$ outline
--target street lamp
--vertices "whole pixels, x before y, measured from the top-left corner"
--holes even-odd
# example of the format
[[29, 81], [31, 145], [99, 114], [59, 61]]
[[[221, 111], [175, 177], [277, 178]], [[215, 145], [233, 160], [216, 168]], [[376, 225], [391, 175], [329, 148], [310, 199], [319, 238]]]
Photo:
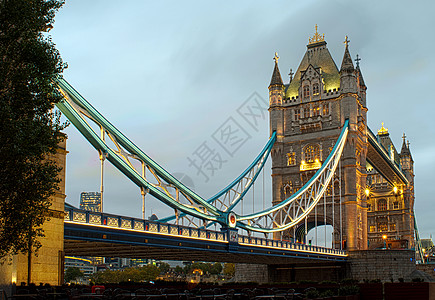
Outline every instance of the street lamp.
[[386, 243], [387, 235], [384, 234], [382, 237], [384, 241], [384, 247], [386, 250]]

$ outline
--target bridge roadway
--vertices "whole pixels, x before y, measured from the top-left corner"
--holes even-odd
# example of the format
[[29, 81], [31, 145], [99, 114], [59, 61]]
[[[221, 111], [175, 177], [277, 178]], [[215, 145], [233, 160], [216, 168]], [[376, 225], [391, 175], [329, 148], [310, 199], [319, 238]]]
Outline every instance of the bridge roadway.
[[282, 264], [332, 262], [343, 262], [347, 260], [347, 255], [345, 251], [276, 240], [238, 235], [236, 231], [215, 231], [188, 227], [102, 213], [91, 212], [73, 208], [66, 208], [64, 225], [65, 255], [74, 256], [82, 256], [148, 258], [163, 260], [206, 261], [266, 264]]

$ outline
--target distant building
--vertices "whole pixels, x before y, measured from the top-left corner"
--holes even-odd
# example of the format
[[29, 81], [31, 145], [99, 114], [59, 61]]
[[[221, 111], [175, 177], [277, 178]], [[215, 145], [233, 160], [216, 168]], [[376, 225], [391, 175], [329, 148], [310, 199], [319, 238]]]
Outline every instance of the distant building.
[[99, 192], [82, 192], [80, 196], [80, 209], [96, 212], [101, 212], [101, 193]]
[[96, 272], [96, 267], [91, 260], [87, 258], [79, 257], [65, 256], [65, 264], [64, 266], [65, 270], [71, 267], [76, 267], [80, 269], [83, 273], [85, 276], [85, 278], [89, 278], [90, 276]]

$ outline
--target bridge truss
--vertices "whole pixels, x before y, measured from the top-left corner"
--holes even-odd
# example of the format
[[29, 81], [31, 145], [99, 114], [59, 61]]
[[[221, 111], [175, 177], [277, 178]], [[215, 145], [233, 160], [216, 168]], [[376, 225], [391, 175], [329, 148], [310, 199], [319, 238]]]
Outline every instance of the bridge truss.
[[[57, 86], [65, 98], [56, 105], [69, 120], [93, 146], [99, 153], [102, 161], [107, 159], [141, 189], [143, 195], [147, 193], [174, 209], [176, 215], [160, 220], [164, 222], [174, 221], [178, 224], [180, 218], [188, 219], [188, 224], [197, 227], [207, 227], [211, 224], [216, 223], [224, 227], [237, 228], [243, 229], [249, 232], [260, 232], [264, 233], [281, 232], [288, 229], [305, 220], [322, 198], [336, 171], [345, 144], [348, 131], [348, 120], [344, 125], [341, 133], [332, 151], [321, 167], [309, 181], [299, 190], [288, 198], [276, 205], [251, 214], [235, 214], [235, 209], [252, 186], [263, 168], [276, 139], [276, 133], [273, 132], [268, 142], [260, 153], [248, 168], [230, 184], [211, 198], [205, 199], [187, 187], [154, 161], [117, 129], [105, 118], [63, 78], [57, 78]], [[134, 167], [133, 160], [139, 161], [141, 168]], [[99, 132], [95, 131], [91, 125], [98, 125]], [[107, 142], [107, 137], [111, 141], [112, 147]]]

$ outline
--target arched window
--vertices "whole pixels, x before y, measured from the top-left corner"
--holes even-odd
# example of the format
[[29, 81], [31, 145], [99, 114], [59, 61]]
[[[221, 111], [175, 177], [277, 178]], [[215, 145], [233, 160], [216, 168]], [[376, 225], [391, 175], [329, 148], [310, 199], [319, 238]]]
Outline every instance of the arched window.
[[306, 86], [303, 86], [303, 97], [305, 98], [309, 98], [310, 94], [309, 86], [308, 85], [304, 85]]
[[387, 201], [385, 199], [381, 199], [379, 200], [378, 201], [378, 211], [386, 211], [387, 209]]
[[317, 145], [309, 145], [305, 147], [304, 152], [304, 156], [305, 162], [310, 163], [315, 162], [316, 159], [320, 160], [320, 147]]
[[367, 210], [370, 211], [371, 211], [371, 204], [369, 203], [367, 203]]
[[310, 116], [310, 106], [308, 105], [304, 107], [304, 118], [309, 118]]
[[377, 228], [378, 226], [378, 231], [383, 232], [388, 231], [388, 224], [383, 222], [379, 222], [381, 223], [378, 223]]
[[313, 86], [313, 95], [318, 95], [319, 93], [319, 84], [317, 83], [316, 82]]
[[400, 203], [398, 201], [394, 201], [393, 204], [393, 209], [400, 209]]
[[286, 197], [289, 197], [293, 192], [292, 182], [291, 181], [285, 185], [284, 188], [284, 192]]
[[313, 108], [313, 117], [319, 116], [320, 114], [320, 106], [318, 104], [314, 104], [312, 110]]

